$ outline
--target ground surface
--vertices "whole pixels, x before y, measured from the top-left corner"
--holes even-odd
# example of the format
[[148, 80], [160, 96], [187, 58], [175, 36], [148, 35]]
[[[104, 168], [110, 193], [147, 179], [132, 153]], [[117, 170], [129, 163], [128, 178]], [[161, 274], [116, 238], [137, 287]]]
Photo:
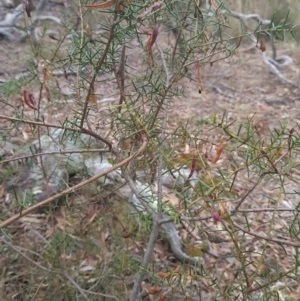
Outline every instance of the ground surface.
[[[122, 230], [124, 224], [129, 223], [114, 206], [104, 204], [90, 204], [85, 208], [79, 206], [70, 218], [63, 208], [51, 215], [34, 214], [24, 218], [9, 229], [15, 244], [18, 237], [22, 239], [17, 251], [1, 258], [2, 272], [2, 299], [7, 300], [29, 300], [20, 293], [25, 289], [28, 296], [36, 295], [37, 300], [44, 298], [43, 291], [48, 292], [48, 298], [54, 300], [68, 300], [55, 298], [56, 294], [50, 291], [58, 289], [60, 281], [68, 281], [76, 287], [67, 274], [63, 274], [49, 284], [49, 275], [44, 276], [39, 272], [34, 284], [31, 282], [34, 278], [33, 274], [36, 268], [23, 258], [17, 261], [18, 266], [14, 266], [14, 256], [21, 250], [30, 250], [32, 256], [43, 266], [47, 267], [47, 259], [52, 263], [52, 267], [59, 268], [60, 261], [55, 259], [55, 253], [49, 251], [55, 245], [61, 243], [60, 252], [67, 263], [73, 262], [80, 268], [72, 270], [72, 277], [83, 286], [89, 287], [89, 282], [99, 286], [104, 294], [96, 296], [108, 300], [118, 299], [104, 295], [121, 295], [132, 283], [131, 269], [134, 264], [126, 257], [117, 257], [114, 250], [126, 250], [130, 254], [134, 254], [140, 259], [139, 250], [145, 246], [146, 238], [137, 236], [131, 241], [126, 243], [126, 248], [110, 241]], [[185, 124], [187, 119], [193, 119], [193, 130], [197, 126], [197, 122], [214, 113], [220, 118], [226, 110], [229, 121], [245, 121], [252, 117], [260, 136], [268, 136], [268, 128], [279, 128], [279, 122], [287, 122], [289, 128], [295, 127], [300, 120], [300, 93], [298, 88], [300, 81], [300, 57], [293, 45], [278, 44], [278, 54], [287, 54], [293, 58], [293, 64], [281, 70], [284, 76], [295, 83], [295, 86], [284, 84], [273, 74], [269, 70], [268, 66], [263, 63], [260, 50], [245, 43], [241, 45], [236, 55], [231, 58], [203, 67], [201, 71], [203, 90], [200, 96], [195, 80], [183, 79], [180, 83], [185, 90], [185, 96], [175, 99], [170, 110], [170, 118], [169, 125], [171, 129], [180, 123]], [[280, 271], [284, 271], [289, 268], [295, 254], [295, 248], [289, 246], [284, 250], [278, 245], [265, 246], [250, 235], [240, 235], [244, 250], [251, 251], [251, 261], [260, 257], [262, 248], [267, 255], [263, 257], [262, 267], [277, 264]], [[26, 53], [30, 52], [28, 45], [2, 40], [0, 44], [0, 76], [5, 81], [12, 79], [26, 68]], [[268, 186], [260, 185], [243, 206], [243, 209], [270, 207], [277, 198], [281, 202], [279, 207], [292, 208], [299, 203], [299, 196], [295, 194], [288, 196], [280, 192], [276, 182], [270, 182]], [[239, 265], [235, 257], [219, 260], [212, 256], [205, 255], [205, 267], [211, 267], [219, 282], [218, 289], [222, 290], [235, 281], [236, 275], [232, 272], [238, 270]], [[210, 287], [212, 278], [203, 279], [200, 286], [197, 275], [184, 274], [187, 300], [201, 300], [187, 297], [193, 290], [193, 285], [202, 292], [202, 300], [209, 300], [215, 293]], [[278, 291], [289, 300], [299, 300], [299, 280], [295, 275], [295, 279], [289, 279], [275, 285], [273, 289]], [[248, 218], [251, 225], [251, 232], [267, 233], [266, 222], [272, 218], [272, 212], [262, 212], [258, 214], [252, 212]], [[152, 270], [156, 272], [177, 266], [170, 262], [166, 264], [170, 254], [165, 243], [159, 242], [155, 250], [157, 265]], [[274, 229], [284, 237], [289, 221], [294, 217], [290, 211], [276, 214]], [[53, 123], [64, 119], [68, 111], [73, 107], [75, 100], [70, 97], [64, 106], [48, 115]], [[104, 99], [117, 99], [114, 84], [96, 88], [99, 104]], [[232, 252], [232, 241], [219, 244], [209, 243], [217, 257]], [[254, 182], [239, 181], [236, 185], [237, 196], [242, 195]], [[134, 46], [127, 56], [135, 59], [133, 66], [138, 73], [140, 53], [135, 53]], [[24, 133], [13, 132], [13, 142], [22, 143], [27, 138]], [[104, 220], [94, 223], [97, 216], [106, 216], [108, 208], [113, 213], [110, 221]], [[70, 247], [61, 235], [66, 232], [77, 242]], [[14, 95], [8, 100], [12, 106], [20, 105], [21, 101], [19, 95]], [[297, 190], [297, 185], [287, 181], [287, 193]], [[71, 78], [70, 82], [60, 83], [69, 90], [75, 79]], [[109, 275], [106, 280], [104, 273], [100, 276], [95, 272], [106, 270]], [[39, 253], [41, 249], [50, 257], [40, 258]], [[6, 192], [2, 191], [3, 208], [7, 198]], [[208, 222], [207, 229], [215, 229], [215, 224]], [[8, 122], [0, 120], [0, 127], [6, 127]], [[116, 220], [121, 221], [118, 229], [114, 229]], [[58, 95], [58, 100], [64, 101], [66, 96]], [[189, 235], [183, 230], [181, 234], [183, 238]], [[170, 287], [176, 287], [176, 279], [173, 283], [169, 283]], [[87, 237], [93, 241], [85, 246]], [[1, 113], [11, 114], [6, 105], [6, 111]], [[81, 198], [79, 193], [77, 197], [77, 206]], [[113, 265], [105, 264], [111, 262], [113, 257], [115, 261]], [[120, 293], [116, 288], [119, 284], [122, 288]], [[107, 228], [103, 227], [103, 222], [109, 223]], [[233, 208], [228, 202], [228, 210]], [[27, 289], [31, 283], [32, 290]], [[209, 131], [202, 134], [209, 135]], [[123, 269], [118, 271], [120, 265]], [[23, 268], [30, 267], [27, 271]], [[97, 280], [99, 276], [100, 286]]]

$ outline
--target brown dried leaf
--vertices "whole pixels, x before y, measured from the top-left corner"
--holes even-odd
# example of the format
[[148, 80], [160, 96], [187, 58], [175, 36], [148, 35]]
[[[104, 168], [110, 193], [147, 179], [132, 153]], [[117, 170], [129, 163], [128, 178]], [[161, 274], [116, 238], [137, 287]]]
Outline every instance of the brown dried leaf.
[[215, 9], [218, 7], [215, 1], [216, 0], [210, 0], [209, 2], [211, 6]]
[[31, 13], [33, 9], [33, 5], [32, 0], [23, 0], [23, 5], [27, 15], [27, 17], [31, 18]]
[[170, 173], [173, 179], [176, 179], [176, 177], [173, 172], [174, 171], [170, 170]]
[[160, 290], [161, 292], [161, 288], [159, 287], [149, 287], [149, 285], [148, 285], [143, 281], [141, 284], [142, 289], [149, 295], [154, 295], [158, 293]]
[[166, 299], [166, 297], [164, 293], [160, 294], [160, 295], [157, 301], [165, 301]]
[[45, 67], [44, 70], [44, 80], [45, 82], [49, 80], [51, 76], [51, 71], [50, 67]]
[[148, 294], [150, 295], [154, 295], [161, 291], [162, 288], [158, 287], [150, 287], [148, 290]]
[[216, 0], [210, 0], [209, 3], [211, 8], [212, 8], [216, 11], [216, 15], [217, 15], [219, 21], [225, 23], [225, 20], [219, 8], [220, 8], [216, 2], [214, 1]]
[[85, 32], [86, 30], [87, 35], [91, 40], [92, 38], [92, 32], [88, 23], [87, 23], [85, 27]]
[[265, 44], [261, 38], [260, 40], [260, 49], [263, 53], [264, 52], [266, 51], [266, 47]]
[[199, 153], [195, 154], [196, 153], [180, 153], [179, 155], [175, 157], [172, 161], [176, 164], [181, 165], [179, 166], [187, 165], [189, 166], [196, 156], [196, 164], [195, 169], [197, 172], [203, 170], [204, 168], [205, 170], [207, 166], [205, 157]]
[[97, 103], [95, 94], [94, 89], [94, 83], [91, 83], [91, 93], [88, 94], [88, 102], [92, 102], [95, 106], [97, 108], [98, 108], [98, 104]]
[[152, 48], [152, 47], [154, 44], [158, 35], [158, 27], [155, 25], [153, 28], [152, 33], [148, 40], [147, 45], [148, 51], [150, 52]]
[[225, 23], [225, 20], [221, 12], [220, 13], [220, 9], [217, 9], [216, 12], [219, 22]]
[[108, 8], [113, 6], [115, 2], [114, 0], [109, 0], [111, 1], [108, 1], [104, 3], [99, 4], [87, 5], [82, 6], [85, 7], [89, 9], [103, 9]]
[[203, 90], [200, 74], [200, 64], [198, 60], [195, 65], [196, 77], [196, 79], [198, 84], [199, 92], [198, 90], [199, 94], [201, 94]]
[[171, 277], [173, 275], [171, 273], [167, 273], [160, 271], [158, 274], [159, 277], [165, 279], [167, 279]]
[[48, 35], [50, 39], [58, 41], [60, 40], [54, 36], [56, 35], [52, 33], [48, 33], [50, 34]]
[[218, 147], [217, 146], [216, 153], [212, 159], [211, 162], [212, 163], [214, 164], [217, 163], [220, 158], [221, 155], [223, 151], [223, 145], [222, 142]]
[[147, 42], [147, 49], [149, 53], [152, 63], [152, 65], [154, 65], [154, 61], [153, 56], [152, 47], [154, 44], [157, 38], [158, 34], [158, 27], [155, 25], [153, 28], [153, 29], [152, 33]]
[[151, 12], [156, 10], [161, 7], [161, 3], [159, 2], [155, 2], [154, 4], [149, 7], [146, 11], [137, 16], [137, 20], [141, 20]]
[[123, 0], [119, 6], [118, 9], [119, 12], [125, 11], [124, 10], [128, 5], [132, 3], [133, 0]]
[[173, 273], [179, 273], [181, 269], [181, 266], [179, 265], [177, 265], [175, 269], [174, 268]]
[[219, 213], [220, 212], [218, 212], [213, 208], [211, 208], [211, 213], [210, 211], [211, 215], [211, 218], [212, 216], [213, 221], [215, 224], [222, 221], [221, 217]]
[[226, 216], [227, 218], [227, 212], [226, 208], [225, 208], [223, 203], [221, 201], [219, 204], [219, 213], [221, 218], [224, 219]]
[[194, 156], [194, 158], [192, 160], [191, 170], [189, 175], [188, 178], [189, 179], [191, 178], [194, 173], [197, 163], [197, 156]]
[[295, 130], [295, 128], [292, 128], [289, 132], [288, 143], [288, 147], [289, 151], [291, 148], [291, 144], [293, 136], [293, 134]]
[[37, 106], [36, 108], [36, 103], [32, 94], [33, 93], [30, 93], [26, 90], [24, 90], [23, 93], [23, 99], [26, 105], [30, 108], [34, 110], [38, 110]]
[[46, 98], [48, 101], [49, 103], [51, 100], [50, 95], [50, 91], [47, 85], [45, 85], [46, 94]]

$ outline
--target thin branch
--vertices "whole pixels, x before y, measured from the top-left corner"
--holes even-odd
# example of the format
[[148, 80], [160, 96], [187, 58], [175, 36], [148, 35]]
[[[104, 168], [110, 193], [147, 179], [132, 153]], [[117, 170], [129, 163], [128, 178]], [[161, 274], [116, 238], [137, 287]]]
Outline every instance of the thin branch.
[[279, 209], [273, 208], [258, 208], [256, 209], [247, 209], [235, 210], [235, 212], [247, 213], [250, 212], [271, 212], [275, 211], [288, 212], [300, 212], [300, 209], [298, 208], [289, 209], [283, 208], [277, 208]]
[[[87, 110], [91, 95], [94, 93], [94, 84], [97, 76], [103, 64], [108, 52], [110, 46], [114, 36], [114, 30], [116, 23], [116, 22], [118, 15], [119, 14], [115, 13], [114, 18], [112, 24], [110, 28], [110, 34], [104, 50], [102, 55], [99, 59], [96, 65], [94, 73], [91, 81], [89, 85], [88, 92], [85, 101], [81, 120], [80, 124], [80, 128], [83, 128], [84, 121], [86, 117]], [[120, 1], [116, 1], [115, 7], [117, 8], [118, 6], [118, 2]]]
[[271, 242], [287, 245], [299, 248], [300, 246], [300, 242], [298, 242], [298, 243], [287, 240], [272, 238], [271, 238], [251, 232], [241, 227], [236, 223], [233, 221], [232, 220], [232, 224], [238, 229], [243, 232], [255, 237], [259, 239], [262, 239]]
[[97, 134], [96, 133], [85, 128], [78, 129], [70, 127], [67, 127], [63, 125], [59, 125], [41, 122], [34, 121], [30, 120], [11, 117], [3, 115], [0, 115], [0, 119], [23, 123], [32, 125], [43, 126], [51, 128], [54, 128], [61, 129], [78, 133], [84, 133], [89, 135], [103, 142], [107, 145], [109, 146], [110, 150], [112, 150], [112, 142], [109, 140]]

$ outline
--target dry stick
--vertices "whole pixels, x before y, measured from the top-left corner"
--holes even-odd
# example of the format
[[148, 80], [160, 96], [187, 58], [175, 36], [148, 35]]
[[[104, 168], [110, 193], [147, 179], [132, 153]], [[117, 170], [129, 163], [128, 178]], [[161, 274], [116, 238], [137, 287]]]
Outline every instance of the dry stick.
[[[106, 57], [114, 35], [114, 29], [118, 15], [116, 12], [112, 24], [110, 28], [110, 34], [105, 48], [103, 54], [97, 63], [96, 67], [95, 68], [94, 74], [91, 81], [89, 85], [88, 93], [85, 102], [84, 107], [80, 124], [80, 128], [83, 128], [84, 121], [86, 117], [87, 109], [91, 94], [94, 93], [94, 86], [96, 78], [103, 64]], [[116, 9], [118, 6], [118, 2], [120, 1], [116, 1]]]
[[262, 208], [260, 209], [246, 209], [236, 210], [235, 212], [247, 213], [248, 212], [271, 212], [275, 211], [286, 212], [300, 212], [300, 209], [298, 208], [289, 209], [283, 208], [277, 208], [279, 209], [271, 208]]
[[63, 126], [65, 125], [59, 125], [47, 123], [40, 122], [17, 118], [7, 116], [3, 115], [0, 115], [0, 119], [24, 123], [34, 125], [40, 126], [44, 126], [54, 128], [66, 130], [78, 133], [84, 133], [96, 138], [103, 142], [107, 145], [109, 146], [110, 150], [112, 150], [112, 142], [109, 140], [99, 135], [94, 132], [84, 128], [79, 129]]
[[145, 136], [142, 136], [143, 142], [140, 148], [134, 154], [120, 162], [114, 165], [110, 168], [105, 171], [98, 174], [88, 179], [53, 196], [43, 201], [28, 208], [6, 220], [0, 224], [0, 229], [4, 228], [11, 224], [15, 221], [35, 210], [43, 206], [52, 202], [58, 198], [69, 193], [74, 191], [88, 184], [109, 173], [121, 167], [126, 164], [127, 164], [134, 158], [142, 153], [146, 147], [148, 141], [147, 140]]
[[276, 243], [283, 244], [295, 247], [300, 247], [300, 242], [298, 242], [298, 243], [286, 240], [281, 239], [271, 238], [254, 233], [247, 230], [241, 227], [236, 223], [232, 221], [232, 223], [235, 227], [241, 231], [257, 238], [272, 242]]
[[121, 57], [118, 69], [116, 72], [116, 77], [120, 92], [119, 109], [119, 113], [121, 112], [122, 104], [125, 99], [125, 52], [126, 48], [125, 45], [123, 45], [121, 55]]

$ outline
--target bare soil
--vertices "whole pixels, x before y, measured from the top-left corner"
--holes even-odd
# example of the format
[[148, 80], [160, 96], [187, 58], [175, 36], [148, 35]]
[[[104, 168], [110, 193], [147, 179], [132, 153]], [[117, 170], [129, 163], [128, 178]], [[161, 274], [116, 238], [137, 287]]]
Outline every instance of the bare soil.
[[[185, 96], [173, 100], [170, 112], [169, 124], [170, 128], [176, 128], [181, 122], [184, 126], [188, 119], [192, 120], [192, 128], [201, 130], [200, 121], [215, 113], [220, 119], [226, 110], [228, 120], [232, 122], [239, 122], [253, 119], [259, 135], [268, 137], [269, 129], [279, 128], [279, 123], [287, 123], [289, 128], [296, 127], [300, 120], [300, 58], [294, 45], [287, 45], [283, 43], [278, 43], [278, 55], [283, 54], [290, 55], [293, 59], [293, 64], [280, 71], [288, 79], [294, 82], [295, 86], [282, 83], [275, 75], [271, 73], [268, 66], [263, 63], [260, 50], [247, 44], [242, 44], [236, 55], [230, 58], [202, 67], [201, 72], [203, 91], [199, 94], [198, 87], [193, 74], [193, 70], [189, 70], [190, 79], [182, 79], [180, 84], [185, 91]], [[31, 239], [38, 244], [38, 237], [34, 231], [39, 230], [47, 240], [56, 232], [70, 227], [72, 234], [78, 238], [78, 248], [82, 248], [81, 238], [87, 233], [92, 237], [100, 236], [99, 240], [102, 247], [106, 249], [108, 255], [102, 255], [98, 257], [91, 251], [87, 254], [83, 251], [77, 256], [68, 258], [66, 253], [66, 261], [74, 259], [75, 264], [81, 264], [81, 273], [88, 272], [88, 268], [93, 269], [99, 261], [111, 260], [113, 250], [105, 235], [110, 236], [101, 228], [98, 233], [91, 225], [97, 214], [105, 215], [107, 208], [104, 204], [98, 206], [92, 205], [76, 215], [82, 221], [68, 220], [63, 209], [55, 213], [51, 218], [37, 214], [24, 219], [9, 230], [15, 235], [19, 230], [19, 235], [24, 235], [24, 240], [21, 245], [29, 248]], [[26, 53], [29, 53], [28, 45], [2, 40], [0, 44], [0, 77], [6, 80], [13, 79], [15, 75], [25, 70], [26, 66]], [[281, 195], [276, 182], [270, 182], [270, 186], [260, 185], [243, 206], [243, 209], [271, 207], [274, 199]], [[205, 255], [205, 268], [214, 266], [216, 275], [221, 271], [225, 274], [219, 277], [220, 287], [225, 287], [235, 281], [235, 276], [233, 272], [239, 265], [234, 257], [219, 261], [213, 256]], [[280, 246], [272, 244], [272, 248], [268, 245], [264, 250], [267, 254], [264, 258], [263, 267], [270, 265], [278, 264], [278, 268], [285, 271], [293, 260], [296, 251], [293, 247], [286, 247], [284, 251]], [[263, 234], [269, 232], [267, 223], [272, 217], [272, 212], [250, 213], [248, 218], [251, 225], [251, 232]], [[248, 259], [258, 260], [264, 245], [256, 238], [247, 235], [242, 238], [244, 251], [252, 252]], [[280, 290], [292, 300], [299, 300], [300, 296], [299, 286], [296, 280], [289, 279]], [[155, 253], [159, 263], [155, 270], [167, 269], [166, 264], [160, 263], [171, 257], [164, 242], [158, 242], [156, 248]], [[274, 228], [284, 236], [289, 222], [293, 217], [292, 212], [283, 212], [278, 214]], [[113, 98], [117, 100], [114, 84], [108, 84], [104, 87], [97, 87], [98, 103], [105, 98]], [[2, 276], [6, 284], [15, 284], [15, 288], [2, 290], [2, 296], [5, 296], [5, 292], [10, 293], [10, 300], [24, 300], [19, 297], [13, 298], [13, 292], [22, 289], [23, 285], [21, 281], [14, 283], [13, 276]], [[59, 115], [51, 114], [53, 123], [63, 120], [69, 110], [74, 108], [75, 98], [69, 97], [66, 105], [59, 110]], [[219, 256], [229, 254], [233, 251], [232, 242], [218, 244], [210, 243], [210, 248]], [[292, 194], [290, 198], [280, 197], [281, 207], [289, 208], [298, 204], [300, 200], [298, 194]], [[140, 237], [140, 241], [130, 242], [127, 250], [132, 254], [140, 255], [137, 250], [145, 246], [146, 240]], [[236, 190], [239, 197], [254, 184], [250, 179], [236, 183]], [[210, 282], [206, 279], [202, 279], [203, 300], [209, 300], [213, 294], [210, 290]], [[131, 284], [133, 279], [131, 275], [123, 278], [121, 276], [111, 280], [114, 284], [127, 282]], [[13, 106], [21, 104], [20, 96], [15, 95], [6, 100]], [[70, 90], [77, 79], [70, 77], [69, 82], [61, 80], [61, 85]], [[191, 274], [185, 280], [187, 286], [198, 285]], [[297, 188], [297, 184], [290, 182], [286, 182], [287, 192], [291, 192]], [[13, 259], [11, 255], [5, 259], [1, 259], [3, 265], [13, 265]], [[134, 58], [140, 57], [133, 46], [128, 52], [128, 56]], [[215, 224], [207, 222], [207, 229], [217, 230]], [[139, 60], [135, 60], [135, 72], [139, 71]], [[5, 206], [5, 193], [2, 189], [1, 201]], [[16, 276], [18, 267], [12, 268], [8, 266]], [[20, 140], [24, 139], [24, 134], [16, 133]], [[0, 121], [0, 127], [7, 126], [7, 122]], [[188, 236], [185, 230], [181, 230], [182, 237]], [[59, 95], [58, 100], [65, 101], [65, 96]], [[170, 260], [169, 267], [174, 269], [174, 265]], [[209, 136], [210, 132], [203, 132], [203, 136]], [[26, 224], [30, 229], [25, 238], [24, 233], [28, 230]], [[232, 205], [226, 203], [229, 211]], [[1, 275], [5, 275], [5, 268], [3, 270]], [[114, 227], [111, 221], [110, 230]], [[116, 215], [121, 219], [119, 211]], [[81, 223], [85, 222], [85, 230]], [[51, 288], [56, 288], [54, 283]], [[9, 110], [5, 114], [10, 115]]]

